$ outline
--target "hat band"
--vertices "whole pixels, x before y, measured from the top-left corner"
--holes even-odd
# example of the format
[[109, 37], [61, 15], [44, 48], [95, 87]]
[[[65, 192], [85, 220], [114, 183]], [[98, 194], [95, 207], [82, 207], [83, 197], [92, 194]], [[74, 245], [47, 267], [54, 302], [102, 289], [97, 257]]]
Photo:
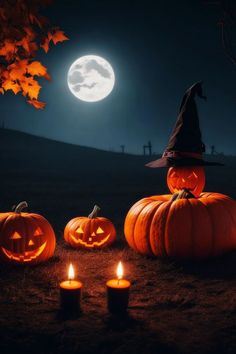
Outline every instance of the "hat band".
[[184, 158], [188, 157], [198, 159], [202, 159], [202, 154], [200, 153], [187, 152], [173, 151], [164, 151], [162, 157], [171, 158], [175, 158], [179, 159], [180, 158]]

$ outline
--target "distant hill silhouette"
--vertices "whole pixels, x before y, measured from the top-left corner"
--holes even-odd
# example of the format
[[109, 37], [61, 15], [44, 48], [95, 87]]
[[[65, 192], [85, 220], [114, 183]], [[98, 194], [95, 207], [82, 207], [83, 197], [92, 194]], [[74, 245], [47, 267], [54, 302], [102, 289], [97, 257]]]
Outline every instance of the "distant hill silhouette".
[[[140, 156], [106, 151], [59, 142], [7, 129], [0, 129], [0, 159], [1, 163], [0, 178], [0, 211], [6, 211], [14, 204], [22, 200], [28, 200], [30, 210], [41, 213], [54, 223], [58, 229], [62, 231], [65, 224], [70, 218], [76, 215], [88, 215], [95, 203], [101, 206], [102, 210], [101, 214], [111, 218], [122, 231], [124, 218], [131, 205], [137, 200], [147, 195], [169, 193], [166, 184], [166, 169], [151, 169], [144, 166], [150, 160], [150, 156]], [[220, 156], [219, 161], [225, 163], [226, 167], [210, 167], [206, 169], [207, 182], [205, 190], [218, 191], [236, 197], [236, 157]], [[214, 159], [219, 157], [208, 155], [206, 159]]]

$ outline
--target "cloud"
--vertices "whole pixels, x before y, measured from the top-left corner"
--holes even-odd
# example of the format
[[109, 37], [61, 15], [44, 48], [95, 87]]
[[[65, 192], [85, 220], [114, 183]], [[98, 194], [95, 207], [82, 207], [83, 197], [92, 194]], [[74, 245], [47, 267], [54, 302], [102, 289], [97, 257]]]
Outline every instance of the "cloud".
[[110, 78], [111, 76], [109, 71], [96, 61], [96, 60], [93, 59], [91, 60], [87, 63], [85, 67], [87, 72], [89, 72], [91, 70], [96, 70], [99, 74], [105, 78]]
[[82, 65], [80, 64], [76, 64], [74, 67], [75, 70], [80, 70], [82, 67]]
[[73, 73], [69, 75], [68, 78], [68, 82], [73, 85], [80, 83], [82, 83], [84, 81], [84, 77], [82, 75], [79, 71], [76, 70], [72, 72]]
[[81, 88], [88, 88], [90, 89], [96, 86], [97, 83], [93, 82], [95, 83], [89, 84], [78, 84], [73, 86], [73, 90], [76, 92], [79, 92]]

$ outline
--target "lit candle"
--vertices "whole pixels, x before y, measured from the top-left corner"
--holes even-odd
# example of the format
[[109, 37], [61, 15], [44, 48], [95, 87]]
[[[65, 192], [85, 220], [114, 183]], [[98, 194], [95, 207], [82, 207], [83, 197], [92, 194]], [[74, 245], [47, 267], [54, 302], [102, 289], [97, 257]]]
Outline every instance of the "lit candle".
[[61, 307], [63, 310], [72, 311], [76, 311], [80, 310], [80, 302], [82, 283], [78, 281], [74, 280], [75, 276], [74, 269], [72, 265], [72, 264], [69, 265], [68, 274], [68, 280], [64, 281], [60, 283], [60, 301]]
[[121, 262], [120, 261], [117, 267], [117, 279], [108, 280], [106, 284], [107, 288], [107, 294], [108, 308], [110, 312], [115, 312], [117, 313], [126, 311], [126, 310], [128, 306], [129, 296], [130, 282], [127, 280], [123, 279], [123, 267]]

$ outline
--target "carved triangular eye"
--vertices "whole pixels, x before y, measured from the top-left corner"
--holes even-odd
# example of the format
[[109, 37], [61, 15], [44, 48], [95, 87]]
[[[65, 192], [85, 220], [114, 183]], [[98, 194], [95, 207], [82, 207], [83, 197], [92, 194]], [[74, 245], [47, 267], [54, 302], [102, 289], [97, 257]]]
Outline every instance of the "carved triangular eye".
[[78, 233], [84, 233], [84, 232], [80, 226], [76, 231]]
[[22, 238], [20, 234], [19, 233], [15, 231], [11, 237], [9, 238], [11, 239], [15, 239], [13, 240], [17, 239], [21, 239]]
[[96, 232], [98, 234], [104, 233], [104, 230], [100, 227], [99, 226]]
[[189, 179], [194, 177], [196, 180], [198, 177], [195, 172], [191, 172], [190, 176], [189, 174], [187, 178]]
[[43, 235], [43, 233], [40, 227], [37, 227], [37, 228], [34, 233], [34, 236], [39, 236]]

